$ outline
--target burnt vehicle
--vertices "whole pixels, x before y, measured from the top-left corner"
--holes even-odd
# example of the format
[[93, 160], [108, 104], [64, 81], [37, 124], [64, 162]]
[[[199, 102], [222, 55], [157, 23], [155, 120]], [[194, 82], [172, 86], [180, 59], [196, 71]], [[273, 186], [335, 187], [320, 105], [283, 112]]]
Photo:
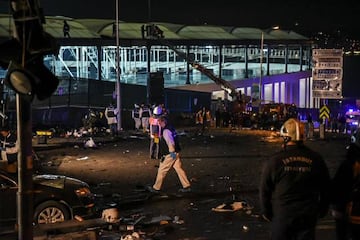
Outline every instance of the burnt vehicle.
[[[33, 220], [34, 224], [48, 224], [61, 222], [72, 219], [76, 217], [87, 218], [94, 216], [94, 196], [90, 189], [88, 184], [78, 179], [73, 178], [61, 175], [55, 175], [45, 174], [43, 175], [33, 175]], [[10, 174], [0, 169], [0, 226], [6, 229], [10, 226], [14, 226], [17, 218], [17, 192], [19, 187], [17, 181], [17, 174]]]

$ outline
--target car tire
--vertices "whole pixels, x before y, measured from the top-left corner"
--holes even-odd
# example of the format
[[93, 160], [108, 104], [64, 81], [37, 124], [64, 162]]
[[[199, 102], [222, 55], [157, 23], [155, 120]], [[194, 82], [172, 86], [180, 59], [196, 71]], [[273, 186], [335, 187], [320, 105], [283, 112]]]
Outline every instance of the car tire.
[[68, 220], [70, 220], [70, 213], [67, 207], [64, 205], [58, 202], [54, 201], [47, 201], [37, 206], [34, 212], [34, 223], [37, 224], [46, 224], [62, 222]]

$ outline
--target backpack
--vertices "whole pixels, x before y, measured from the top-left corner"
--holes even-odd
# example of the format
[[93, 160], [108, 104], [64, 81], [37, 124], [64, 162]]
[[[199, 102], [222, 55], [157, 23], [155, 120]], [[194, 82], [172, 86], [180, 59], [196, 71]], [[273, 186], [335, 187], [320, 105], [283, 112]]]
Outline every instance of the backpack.
[[353, 168], [354, 176], [354, 180], [350, 196], [350, 201], [348, 202], [346, 210], [349, 218], [349, 222], [353, 224], [360, 224], [360, 162], [356, 161], [355, 162]]

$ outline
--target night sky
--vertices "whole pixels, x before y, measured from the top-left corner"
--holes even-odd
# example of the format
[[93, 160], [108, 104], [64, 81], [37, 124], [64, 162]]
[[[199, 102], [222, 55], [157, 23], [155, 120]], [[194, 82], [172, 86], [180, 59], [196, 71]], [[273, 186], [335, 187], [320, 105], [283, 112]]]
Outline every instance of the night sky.
[[[360, 1], [354, 1], [344, 0], [340, 1], [308, 0], [256, 0], [245, 1], [241, 0], [223, 0], [219, 1], [211, 0], [183, 0], [179, 1], [165, 0], [119, 0], [119, 19], [125, 21], [146, 22], [148, 21], [178, 23], [182, 24], [199, 25], [203, 24], [216, 25], [246, 27], [257, 27], [265, 29], [276, 25], [281, 27], [282, 29], [291, 30], [308, 35], [316, 31], [331, 32], [341, 31], [344, 34], [360, 38], [360, 20], [358, 19], [360, 15]], [[116, 0], [40, 0], [45, 15], [55, 16], [58, 15], [76, 18], [102, 18], [115, 19], [115, 6]], [[0, 11], [5, 14], [8, 9], [6, 1], [2, 0], [0, 3]]]

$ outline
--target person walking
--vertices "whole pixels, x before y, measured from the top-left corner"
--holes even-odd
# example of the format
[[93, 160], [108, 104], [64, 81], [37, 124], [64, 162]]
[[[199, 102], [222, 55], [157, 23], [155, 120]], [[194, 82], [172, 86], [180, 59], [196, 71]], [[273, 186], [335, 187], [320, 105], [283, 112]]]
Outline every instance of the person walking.
[[162, 187], [165, 178], [168, 172], [172, 168], [174, 168], [176, 172], [181, 183], [182, 187], [179, 192], [191, 192], [191, 185], [184, 170], [183, 170], [181, 161], [180, 154], [181, 149], [177, 133], [173, 126], [169, 123], [167, 117], [161, 116], [159, 119], [159, 124], [162, 130], [160, 141], [160, 154], [162, 157], [159, 166], [155, 182], [153, 186], [148, 186], [147, 190], [153, 193], [159, 193]]
[[107, 123], [109, 127], [111, 135], [113, 136], [117, 135], [117, 118], [118, 112], [117, 108], [114, 107], [112, 103], [109, 103], [111, 104], [107, 107], [106, 108], [104, 113], [107, 120]]
[[330, 210], [331, 214], [335, 220], [336, 230], [336, 240], [351, 240], [360, 239], [360, 165], [360, 129], [357, 129], [351, 137], [351, 142], [347, 149], [346, 157], [340, 164], [332, 180], [331, 191], [331, 205]]
[[327, 213], [329, 208], [329, 192], [330, 178], [328, 169], [321, 155], [307, 147], [303, 142], [304, 136], [304, 125], [298, 119], [290, 118], [281, 127], [280, 134], [284, 139], [283, 150], [277, 153], [264, 163], [261, 175], [260, 190], [260, 201], [262, 218], [267, 221], [271, 221], [271, 240], [311, 240], [315, 239], [315, 229], [318, 218], [324, 217]]

